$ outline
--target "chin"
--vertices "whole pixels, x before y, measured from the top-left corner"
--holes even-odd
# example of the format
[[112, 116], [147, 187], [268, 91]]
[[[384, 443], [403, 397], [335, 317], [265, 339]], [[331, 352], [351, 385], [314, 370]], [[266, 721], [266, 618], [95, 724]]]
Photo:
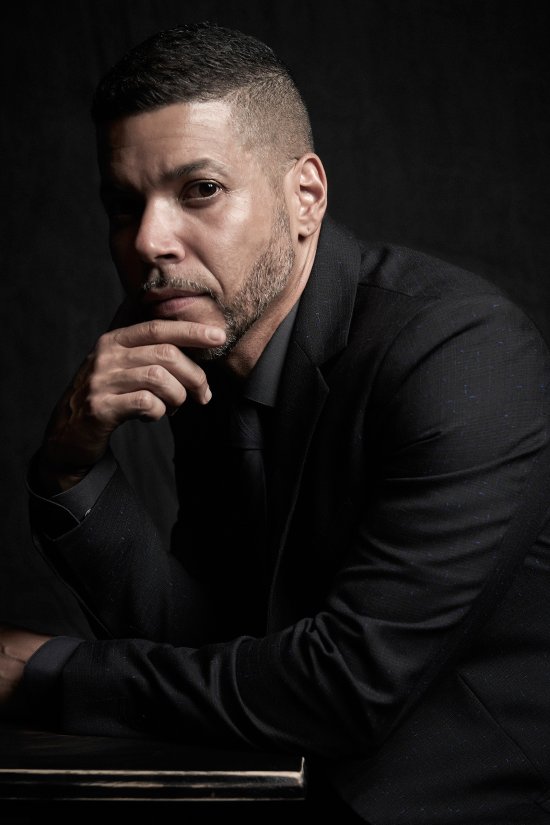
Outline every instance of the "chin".
[[183, 351], [193, 359], [196, 363], [206, 362], [210, 362], [218, 360], [224, 357], [229, 352], [232, 347], [231, 342], [227, 342], [223, 345], [218, 347], [204, 348], [182, 348]]

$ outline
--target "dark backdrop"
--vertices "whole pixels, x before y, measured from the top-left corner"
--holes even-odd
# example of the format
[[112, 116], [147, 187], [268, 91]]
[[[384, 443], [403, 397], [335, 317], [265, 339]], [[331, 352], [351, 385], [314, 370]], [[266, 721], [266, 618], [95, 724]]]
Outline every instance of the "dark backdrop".
[[[547, 2], [525, 0], [340, 0], [333, 4], [282, 0], [110, 0], [18, 0], [3, 5], [0, 58], [2, 62], [3, 271], [2, 276], [2, 490], [0, 578], [0, 618], [55, 632], [89, 632], [75, 601], [33, 551], [27, 520], [25, 466], [37, 445], [51, 406], [83, 356], [110, 319], [121, 296], [106, 245], [106, 223], [98, 202], [93, 136], [88, 117], [89, 100], [97, 79], [124, 50], [159, 28], [185, 21], [209, 19], [242, 29], [270, 42], [293, 70], [311, 111], [319, 152], [328, 170], [330, 212], [363, 237], [415, 246], [479, 271], [509, 291], [550, 338], [550, 285], [548, 279], [549, 96]], [[173, 517], [173, 504], [166, 481], [170, 473], [165, 425], [131, 425], [118, 434], [116, 450], [138, 488], [152, 503], [165, 526]]]

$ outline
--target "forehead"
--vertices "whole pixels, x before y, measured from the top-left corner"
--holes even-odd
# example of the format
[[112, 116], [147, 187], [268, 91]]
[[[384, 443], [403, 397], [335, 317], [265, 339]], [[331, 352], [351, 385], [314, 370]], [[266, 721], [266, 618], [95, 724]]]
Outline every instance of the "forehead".
[[210, 162], [214, 167], [241, 172], [257, 159], [249, 149], [245, 148], [236, 127], [234, 110], [227, 101], [218, 100], [200, 102], [178, 103], [155, 110], [121, 118], [103, 128], [98, 135], [99, 160], [102, 174], [118, 177], [145, 172], [149, 175], [163, 175], [175, 167], [192, 166], [200, 162], [201, 169]]

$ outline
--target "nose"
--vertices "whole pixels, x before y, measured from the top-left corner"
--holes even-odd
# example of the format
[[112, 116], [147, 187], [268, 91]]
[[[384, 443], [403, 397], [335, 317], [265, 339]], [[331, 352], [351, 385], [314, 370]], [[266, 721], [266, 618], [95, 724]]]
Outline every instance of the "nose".
[[141, 258], [148, 263], [154, 263], [161, 259], [174, 261], [181, 260], [185, 255], [184, 248], [181, 237], [181, 216], [176, 206], [164, 199], [156, 199], [148, 202], [142, 214], [138, 231], [135, 240], [135, 248]]

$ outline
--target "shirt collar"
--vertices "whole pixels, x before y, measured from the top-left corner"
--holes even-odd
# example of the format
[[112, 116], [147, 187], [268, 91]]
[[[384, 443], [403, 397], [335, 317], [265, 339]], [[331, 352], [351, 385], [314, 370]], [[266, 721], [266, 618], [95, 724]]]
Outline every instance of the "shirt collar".
[[280, 324], [272, 336], [254, 367], [243, 384], [242, 391], [243, 397], [260, 404], [271, 407], [275, 406], [281, 374], [299, 302], [297, 302]]

